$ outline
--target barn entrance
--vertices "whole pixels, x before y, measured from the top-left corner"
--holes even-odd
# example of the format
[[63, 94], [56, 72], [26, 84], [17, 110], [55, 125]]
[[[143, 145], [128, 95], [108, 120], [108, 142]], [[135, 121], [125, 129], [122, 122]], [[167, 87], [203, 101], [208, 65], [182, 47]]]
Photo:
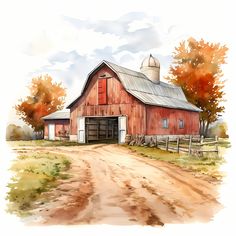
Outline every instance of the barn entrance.
[[118, 142], [118, 117], [86, 117], [85, 120], [85, 138], [87, 143], [92, 142]]

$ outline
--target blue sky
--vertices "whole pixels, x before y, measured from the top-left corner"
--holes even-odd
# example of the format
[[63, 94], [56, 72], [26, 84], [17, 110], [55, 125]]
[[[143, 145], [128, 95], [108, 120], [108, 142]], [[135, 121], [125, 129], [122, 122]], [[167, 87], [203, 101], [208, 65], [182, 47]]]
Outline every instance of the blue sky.
[[[67, 89], [66, 105], [80, 94], [81, 89], [88, 73], [102, 60], [107, 60], [138, 71], [142, 60], [151, 53], [159, 59], [161, 64], [161, 80], [167, 74], [172, 58], [172, 53], [179, 42], [191, 36], [198, 39], [203, 38], [208, 41], [217, 42], [228, 45], [233, 44], [233, 38], [228, 36], [232, 33], [231, 28], [226, 26], [231, 19], [229, 13], [232, 8], [223, 1], [189, 1], [185, 0], [175, 1], [167, 0], [163, 1], [159, 0], [117, 1], [102, 0], [98, 1], [89, 0], [85, 1], [77, 0], [63, 1], [23, 1], [10, 1], [5, 6], [8, 10], [4, 10], [2, 22], [8, 22], [1, 27], [6, 36], [6, 44], [1, 44], [3, 51], [9, 59], [8, 69], [6, 73], [9, 78], [6, 91], [10, 90], [14, 91], [8, 99], [10, 105], [8, 108], [10, 115], [8, 123], [20, 123], [12, 108], [18, 99], [27, 95], [27, 86], [32, 77], [47, 73], [51, 75], [55, 81], [61, 82]], [[14, 88], [10, 85], [14, 84]]]

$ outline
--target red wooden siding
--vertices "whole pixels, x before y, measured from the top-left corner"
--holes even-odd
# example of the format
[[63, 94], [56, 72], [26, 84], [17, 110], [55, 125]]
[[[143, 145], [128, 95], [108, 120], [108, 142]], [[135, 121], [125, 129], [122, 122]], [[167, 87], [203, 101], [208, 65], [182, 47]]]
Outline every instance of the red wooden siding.
[[107, 104], [107, 79], [105, 78], [101, 79], [98, 79], [98, 104], [101, 105]]
[[[173, 135], [190, 134], [195, 135], [199, 134], [199, 114], [198, 112], [194, 112], [183, 110], [175, 109], [171, 109], [160, 107], [151, 106], [147, 106], [147, 135], [160, 134], [166, 135], [167, 134]], [[168, 118], [168, 128], [163, 128], [163, 125], [162, 120], [166, 118], [167, 120]], [[179, 120], [183, 120], [184, 124], [184, 128], [179, 128]]]
[[49, 122], [47, 121], [45, 121], [44, 124], [44, 136], [48, 136], [48, 126]]
[[59, 132], [63, 130], [65, 131], [69, 131], [70, 125], [70, 121], [68, 120], [47, 120], [45, 121], [44, 130], [44, 135], [47, 136], [48, 136], [48, 125], [51, 124], [55, 124], [55, 136], [57, 137], [59, 136]]
[[[77, 134], [77, 116], [116, 116], [127, 115], [127, 134], [143, 134], [147, 135], [168, 134], [172, 135], [183, 134], [199, 134], [199, 113], [177, 109], [172, 109], [154, 106], [146, 105], [141, 102], [131, 95], [126, 91], [116, 75], [111, 69], [105, 66], [94, 74], [86, 88], [81, 98], [75, 103], [71, 109], [71, 118], [70, 134], [75, 135]], [[166, 129], [162, 128], [162, 119], [168, 118], [168, 128]], [[184, 128], [179, 129], [179, 119], [184, 120]], [[109, 78], [99, 78], [102, 74], [107, 74]], [[104, 94], [103, 91], [107, 91], [104, 99], [102, 95], [99, 100], [99, 94]], [[103, 80], [107, 82], [98, 82]], [[102, 87], [107, 89], [105, 90], [101, 89]]]
[[[88, 86], [85, 92], [81, 98], [71, 109], [71, 134], [76, 136], [77, 132], [77, 116], [116, 116], [127, 115], [127, 130], [129, 134], [142, 134], [146, 132], [146, 121], [145, 123], [146, 116], [145, 114], [146, 110], [145, 105], [140, 102], [135, 98], [132, 95], [128, 94], [113, 71], [111, 71], [108, 67], [104, 67], [99, 71], [92, 77]], [[99, 105], [97, 97], [98, 93], [98, 82], [100, 78], [98, 80], [99, 74], [109, 73], [109, 78], [106, 79], [107, 93], [107, 105]]]

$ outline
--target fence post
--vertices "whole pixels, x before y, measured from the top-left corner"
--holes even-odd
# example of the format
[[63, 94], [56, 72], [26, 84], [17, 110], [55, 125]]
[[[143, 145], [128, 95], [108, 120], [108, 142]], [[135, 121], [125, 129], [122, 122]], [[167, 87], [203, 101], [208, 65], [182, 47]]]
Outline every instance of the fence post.
[[167, 137], [166, 140], [166, 151], [168, 151], [169, 141], [169, 137]]
[[219, 153], [218, 144], [218, 136], [215, 136], [215, 139], [216, 143], [215, 148], [217, 155], [217, 157], [219, 157]]
[[199, 155], [201, 157], [205, 156], [203, 155], [203, 151], [202, 151], [204, 148], [204, 146], [200, 144], [203, 144], [204, 142], [204, 137], [202, 134], [200, 138], [200, 142]]
[[190, 135], [189, 140], [189, 146], [188, 155], [191, 155], [192, 141], [192, 135]]
[[158, 137], [156, 135], [156, 148], [158, 148]]
[[202, 135], [200, 138], [200, 144], [202, 144], [204, 140], [204, 136]]
[[179, 149], [180, 139], [178, 136], [177, 141], [177, 153], [179, 153]]

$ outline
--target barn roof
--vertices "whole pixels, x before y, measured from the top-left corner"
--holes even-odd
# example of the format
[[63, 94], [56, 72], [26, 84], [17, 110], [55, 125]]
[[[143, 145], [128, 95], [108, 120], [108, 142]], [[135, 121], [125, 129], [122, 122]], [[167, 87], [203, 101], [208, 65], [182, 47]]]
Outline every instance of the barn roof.
[[63, 110], [57, 111], [41, 118], [44, 120], [55, 120], [60, 119], [60, 120], [64, 119], [62, 120], [66, 119], [70, 119], [70, 112], [67, 108], [66, 110]]
[[[154, 83], [146, 77], [143, 73], [131, 70], [126, 68], [107, 61], [102, 61], [94, 70], [90, 72], [82, 90], [81, 95], [82, 95], [88, 85], [89, 81], [93, 74], [97, 72], [102, 66], [107, 65], [110, 69], [116, 73], [122, 84], [128, 93], [129, 93], [145, 104], [166, 107], [171, 108], [182, 109], [200, 112], [202, 110], [192, 104], [188, 102], [183, 92], [181, 87], [180, 87], [162, 82], [158, 84]], [[79, 100], [80, 96], [70, 104], [67, 108], [71, 107]]]

